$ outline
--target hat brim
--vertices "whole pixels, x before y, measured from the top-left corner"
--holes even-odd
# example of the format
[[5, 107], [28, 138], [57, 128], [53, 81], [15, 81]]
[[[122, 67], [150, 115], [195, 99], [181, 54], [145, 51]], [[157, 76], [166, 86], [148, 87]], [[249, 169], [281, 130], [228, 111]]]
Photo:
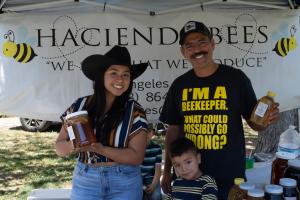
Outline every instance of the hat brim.
[[114, 65], [124, 65], [129, 67], [132, 79], [135, 79], [145, 72], [146, 68], [147, 70], [148, 63], [144, 63], [136, 64], [128, 66], [128, 65], [110, 58], [104, 55], [94, 54], [96, 55], [93, 55], [89, 56], [82, 61], [81, 66], [83, 72], [85, 76], [91, 80], [95, 81], [96, 77], [98, 76], [100, 71], [106, 70], [109, 66]]

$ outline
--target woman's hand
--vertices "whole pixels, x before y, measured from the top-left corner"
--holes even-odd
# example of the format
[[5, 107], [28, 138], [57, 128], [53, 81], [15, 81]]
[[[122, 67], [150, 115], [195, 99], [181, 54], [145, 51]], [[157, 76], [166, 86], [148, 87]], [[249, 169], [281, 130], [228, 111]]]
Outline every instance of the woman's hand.
[[56, 140], [55, 146], [57, 155], [62, 156], [67, 156], [74, 152], [74, 149], [73, 142], [69, 140], [69, 138], [66, 127], [68, 127], [64, 124], [63, 124], [60, 131], [58, 136]]
[[102, 153], [104, 148], [105, 148], [103, 144], [99, 142], [97, 143], [93, 143], [91, 144], [91, 148], [93, 152], [96, 152], [100, 154]]
[[92, 143], [91, 145], [87, 146], [85, 146], [75, 149], [75, 151], [88, 152], [95, 152], [101, 154], [103, 152], [104, 146], [102, 143]]
[[101, 143], [93, 143], [90, 145], [85, 147], [81, 147], [78, 151], [89, 152], [94, 152], [106, 157], [115, 162], [124, 164], [139, 165], [143, 162], [146, 145], [146, 136], [147, 132], [141, 128], [141, 132], [136, 134], [134, 137], [129, 140], [128, 147], [122, 148], [120, 148], [105, 146]]

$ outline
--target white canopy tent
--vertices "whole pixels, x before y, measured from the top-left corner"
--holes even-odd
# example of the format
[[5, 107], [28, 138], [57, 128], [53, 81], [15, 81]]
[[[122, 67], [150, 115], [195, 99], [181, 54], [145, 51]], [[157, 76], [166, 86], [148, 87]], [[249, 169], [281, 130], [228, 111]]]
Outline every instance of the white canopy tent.
[[297, 9], [299, 1], [297, 0], [175, 0], [166, 0], [162, 1], [156, 0], [151, 1], [147, 0], [41, 0], [0, 0], [0, 9], [4, 12], [44, 12], [64, 10], [72, 10], [93, 9], [100, 10], [113, 9], [132, 12], [134, 13], [155, 14], [163, 14], [171, 12], [176, 12], [189, 9], [210, 10], [220, 9], [257, 10], [276, 10]]
[[[150, 1], [148, 0], [0, 0], [0, 20], [1, 18], [4, 22], [6, 18], [5, 14], [32, 14], [55, 13], [81, 13], [81, 11], [93, 13], [112, 13], [121, 15], [124, 13], [137, 14], [141, 16], [141, 18], [146, 17], [150, 19], [137, 21], [136, 22], [137, 27], [143, 27], [140, 29], [144, 29], [144, 24], [151, 24], [155, 27], [154, 23], [162, 21], [148, 16], [150, 15], [163, 16], [173, 15], [168, 19], [172, 19], [176, 18], [171, 27], [175, 29], [179, 29], [178, 24], [185, 20], [185, 16], [181, 18], [178, 18], [180, 22], [177, 23], [177, 17], [191, 11], [197, 16], [205, 16], [206, 20], [214, 18], [211, 24], [215, 23], [221, 18], [225, 16], [221, 14], [217, 14], [221, 12], [226, 14], [236, 10], [237, 13], [245, 11], [259, 11], [259, 16], [266, 16], [265, 12], [270, 11], [279, 14], [286, 14], [298, 12], [298, 3], [300, 6], [300, 0], [163, 0], [165, 1], [155, 0]], [[268, 23], [278, 26], [276, 15], [275, 13], [271, 18], [277, 21], [268, 20]], [[41, 116], [39, 114], [31, 115], [29, 113], [22, 112], [23, 116], [21, 114], [16, 116], [27, 117]], [[6, 106], [4, 110], [6, 111], [16, 107], [14, 106]], [[181, 58], [179, 54], [175, 56], [169, 56], [172, 58]], [[16, 28], [20, 24], [18, 20], [15, 20]], [[3, 106], [5, 100], [9, 99], [3, 96], [2, 101]], [[286, 106], [285, 108], [287, 111], [290, 107], [295, 108], [295, 106]], [[81, 16], [77, 19], [84, 21], [85, 18]], [[13, 63], [13, 61], [3, 57], [5, 61], [9, 61]], [[103, 28], [107, 26], [103, 21], [102, 24]], [[7, 31], [7, 27], [4, 27], [3, 31]], [[156, 51], [147, 50], [155, 54]], [[286, 65], [286, 61], [281, 61], [284, 63], [279, 63]], [[40, 119], [49, 119], [46, 116]], [[27, 20], [31, 23], [32, 19], [30, 18]], [[119, 24], [118, 19], [114, 23]], [[299, 98], [299, 92], [295, 98]], [[213, 15], [208, 14], [211, 10]], [[294, 21], [289, 23], [297, 24]], [[165, 22], [165, 24], [169, 24], [169, 21]], [[50, 26], [45, 23], [45, 27]], [[259, 93], [259, 97], [264, 93]], [[56, 118], [51, 115], [51, 119]], [[242, 16], [244, 15], [237, 14], [237, 16]], [[7, 113], [11, 115], [16, 113]], [[19, 69], [24, 69], [19, 66]], [[262, 19], [264, 17], [257, 17]]]

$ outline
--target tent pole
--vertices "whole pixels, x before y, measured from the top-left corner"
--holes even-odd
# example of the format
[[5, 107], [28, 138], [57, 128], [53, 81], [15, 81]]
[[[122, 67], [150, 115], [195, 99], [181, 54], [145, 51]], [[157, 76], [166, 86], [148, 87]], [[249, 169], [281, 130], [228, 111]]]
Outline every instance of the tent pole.
[[288, 0], [289, 4], [291, 8], [291, 9], [295, 9], [295, 7], [292, 1], [290, 0]]
[[164, 11], [157, 11], [156, 14], [165, 14], [179, 11], [191, 9], [192, 8], [201, 7], [202, 4], [200, 3], [196, 4], [191, 5], [178, 8], [166, 10]]
[[32, 4], [28, 5], [21, 6], [17, 6], [5, 8], [1, 9], [4, 11], [17, 11], [32, 10], [42, 8], [42, 9], [44, 8], [48, 8], [52, 6], [55, 6], [62, 3], [70, 3], [70, 2], [74, 3], [74, 0], [62, 0], [60, 1], [48, 2]]
[[4, 0], [1, 2], [0, 9], [1, 10], [3, 6], [7, 0]]
[[189, 10], [188, 9], [200, 7], [203, 12], [203, 7], [206, 5], [214, 4], [218, 3], [222, 3], [224, 1], [222, 0], [212, 0], [214, 1], [204, 2], [199, 3], [186, 6], [184, 6], [179, 8], [171, 9], [159, 12], [156, 12], [156, 14], [164, 14], [174, 12], [185, 10]]
[[298, 132], [300, 132], [300, 108], [298, 108]]
[[150, 14], [147, 12], [138, 11], [137, 9], [132, 9], [116, 6], [110, 5], [106, 3], [100, 3], [94, 2], [87, 0], [80, 0], [81, 3], [86, 3], [91, 5], [104, 7], [105, 5], [105, 9], [109, 8], [123, 11], [127, 11], [133, 13], [146, 14]]
[[287, 8], [282, 6], [278, 6], [274, 5], [266, 4], [251, 2], [247, 1], [246, 3], [246, 1], [236, 0], [228, 0], [227, 3], [233, 3], [246, 5], [257, 6], [265, 7], [270, 8], [276, 9], [287, 10]]

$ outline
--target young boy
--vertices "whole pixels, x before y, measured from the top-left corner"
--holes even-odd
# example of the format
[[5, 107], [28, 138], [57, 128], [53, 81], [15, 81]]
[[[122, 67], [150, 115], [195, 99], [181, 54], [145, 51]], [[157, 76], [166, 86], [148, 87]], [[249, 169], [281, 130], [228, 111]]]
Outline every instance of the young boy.
[[216, 200], [218, 191], [216, 183], [214, 179], [208, 175], [203, 175], [202, 171], [200, 170], [199, 165], [201, 162], [201, 158], [200, 154], [192, 141], [191, 141], [186, 138], [180, 138], [172, 142], [170, 146], [170, 155], [173, 167], [178, 178], [174, 180], [171, 194], [168, 198], [169, 199], [200, 200]]
[[146, 187], [144, 191], [147, 198], [145, 199], [154, 200], [161, 200], [162, 198], [161, 194], [160, 179], [161, 173], [162, 151], [161, 146], [152, 140], [155, 134], [154, 129], [152, 124], [149, 124], [148, 129], [149, 131], [147, 135], [147, 145], [144, 160], [141, 166], [141, 170], [143, 179], [143, 185]]

